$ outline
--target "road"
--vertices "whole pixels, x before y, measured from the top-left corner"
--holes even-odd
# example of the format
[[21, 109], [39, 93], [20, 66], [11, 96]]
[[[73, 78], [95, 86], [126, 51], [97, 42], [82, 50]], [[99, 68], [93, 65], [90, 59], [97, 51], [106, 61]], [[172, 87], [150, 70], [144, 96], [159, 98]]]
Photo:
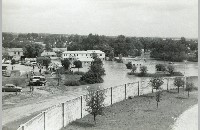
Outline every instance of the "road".
[[172, 129], [173, 130], [198, 130], [198, 104], [195, 105], [189, 109], [184, 112], [184, 113], [180, 115], [178, 119], [176, 121]]
[[78, 91], [71, 92], [67, 92], [66, 95], [62, 96], [59, 96], [51, 97], [47, 99], [26, 105], [18, 106], [19, 107], [10, 108], [3, 110], [3, 116], [2, 125], [4, 126], [8, 123], [18, 120], [31, 115], [32, 114], [41, 111], [50, 107], [57, 104], [62, 103], [75, 98], [80, 96], [84, 94], [86, 94], [82, 91], [76, 90]]

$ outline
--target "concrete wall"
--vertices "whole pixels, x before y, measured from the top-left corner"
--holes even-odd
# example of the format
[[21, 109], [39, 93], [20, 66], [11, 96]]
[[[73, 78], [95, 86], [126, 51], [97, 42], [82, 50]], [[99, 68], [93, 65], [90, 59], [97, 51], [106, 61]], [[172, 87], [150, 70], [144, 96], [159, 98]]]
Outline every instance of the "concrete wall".
[[[83, 96], [77, 98], [58, 105], [54, 106], [50, 108], [44, 112], [41, 113], [29, 121], [19, 127], [17, 130], [59, 130], [67, 125], [71, 122], [81, 118], [87, 115], [89, 113], [86, 111], [87, 107], [85, 99], [86, 99], [87, 95], [83, 95]], [[138, 96], [138, 91], [140, 96], [145, 94], [152, 93], [152, 88], [150, 84], [149, 83], [150, 79], [146, 79], [137, 82], [125, 84], [103, 90], [105, 95], [105, 99], [104, 102], [105, 106], [108, 106], [112, 104], [123, 100], [128, 98], [130, 96]], [[167, 78], [163, 79], [164, 83], [161, 87], [164, 89], [162, 90], [167, 90], [168, 85], [168, 89], [172, 89], [176, 88], [174, 85], [174, 78], [170, 77], [171, 78]], [[187, 78], [187, 81], [193, 82], [197, 82], [198, 81], [198, 77], [189, 77], [191, 78]], [[139, 92], [138, 89], [138, 85], [139, 87]]]

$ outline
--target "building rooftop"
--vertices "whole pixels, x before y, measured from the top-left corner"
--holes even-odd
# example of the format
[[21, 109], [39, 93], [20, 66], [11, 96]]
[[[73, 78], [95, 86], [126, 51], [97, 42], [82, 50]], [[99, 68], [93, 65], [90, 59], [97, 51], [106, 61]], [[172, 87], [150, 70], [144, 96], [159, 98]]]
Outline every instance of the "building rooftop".
[[67, 48], [52, 48], [54, 52], [61, 51], [62, 52], [67, 51]]
[[17, 51], [20, 52], [18, 51], [23, 51], [23, 48], [8, 48], [5, 50], [12, 52], [10, 51], [15, 51], [13, 52]]
[[73, 53], [71, 54], [76, 53], [80, 53], [78, 54], [82, 53], [86, 54], [87, 53], [105, 53], [99, 50], [88, 50], [86, 51], [65, 51], [62, 53], [68, 54]]
[[42, 51], [41, 56], [53, 55], [56, 55], [56, 53], [54, 52], [43, 52]]

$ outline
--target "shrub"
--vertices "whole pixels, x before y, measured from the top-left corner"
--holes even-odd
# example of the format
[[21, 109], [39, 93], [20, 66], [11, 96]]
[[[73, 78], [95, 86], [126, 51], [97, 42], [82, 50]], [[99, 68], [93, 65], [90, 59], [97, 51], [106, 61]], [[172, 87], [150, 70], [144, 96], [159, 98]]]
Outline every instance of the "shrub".
[[69, 81], [65, 81], [64, 85], [67, 86], [80, 86], [80, 82], [78, 81], [72, 81], [74, 80], [71, 81], [67, 80]]
[[79, 75], [84, 75], [86, 73], [79, 71], [75, 71], [74, 74]]
[[184, 81], [181, 77], [176, 77], [174, 81], [174, 85], [178, 87], [178, 92], [179, 94], [179, 89], [180, 87], [184, 87], [185, 82]]
[[94, 73], [90, 71], [86, 73], [80, 78], [80, 81], [84, 81], [86, 83], [91, 84], [98, 83], [102, 83], [103, 81], [103, 79], [99, 76], [97, 76], [99, 75]]
[[157, 64], [156, 66], [156, 70], [159, 71], [166, 71], [166, 66], [163, 64]]
[[140, 75], [142, 76], [146, 75], [148, 70], [147, 71], [147, 66], [141, 66], [140, 69]]
[[174, 73], [175, 67], [172, 65], [168, 65], [167, 68], [167, 73], [168, 71], [170, 75], [173, 75]]
[[126, 65], [127, 69], [132, 69], [133, 66], [131, 62], [128, 62]]

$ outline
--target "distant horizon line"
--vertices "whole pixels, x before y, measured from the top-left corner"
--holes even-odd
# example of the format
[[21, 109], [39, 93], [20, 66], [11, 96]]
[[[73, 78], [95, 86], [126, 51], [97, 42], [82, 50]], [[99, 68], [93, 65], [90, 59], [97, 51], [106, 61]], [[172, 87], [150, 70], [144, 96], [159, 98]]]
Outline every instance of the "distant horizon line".
[[88, 36], [90, 34], [102, 36], [115, 37], [119, 36], [120, 35], [124, 35], [126, 37], [139, 37], [154, 38], [179, 38], [183, 37], [187, 39], [197, 39], [198, 41], [198, 37], [188, 37], [182, 36], [178, 37], [174, 37], [170, 36], [172, 37], [167, 36], [169, 37], [163, 36], [130, 36], [122, 34], [116, 35], [103, 35], [95, 33], [83, 34], [76, 34], [78, 33], [74, 34], [69, 34], [65, 33], [67, 34], [61, 33], [44, 33], [30, 32], [24, 33], [26, 32], [8, 32], [4, 31], [4, 32], [2, 30], [2, 33], [10, 33], [23, 34], [33, 33], [40, 34], [50, 34], [54, 35], [52, 34], [59, 35], [75, 35]]

